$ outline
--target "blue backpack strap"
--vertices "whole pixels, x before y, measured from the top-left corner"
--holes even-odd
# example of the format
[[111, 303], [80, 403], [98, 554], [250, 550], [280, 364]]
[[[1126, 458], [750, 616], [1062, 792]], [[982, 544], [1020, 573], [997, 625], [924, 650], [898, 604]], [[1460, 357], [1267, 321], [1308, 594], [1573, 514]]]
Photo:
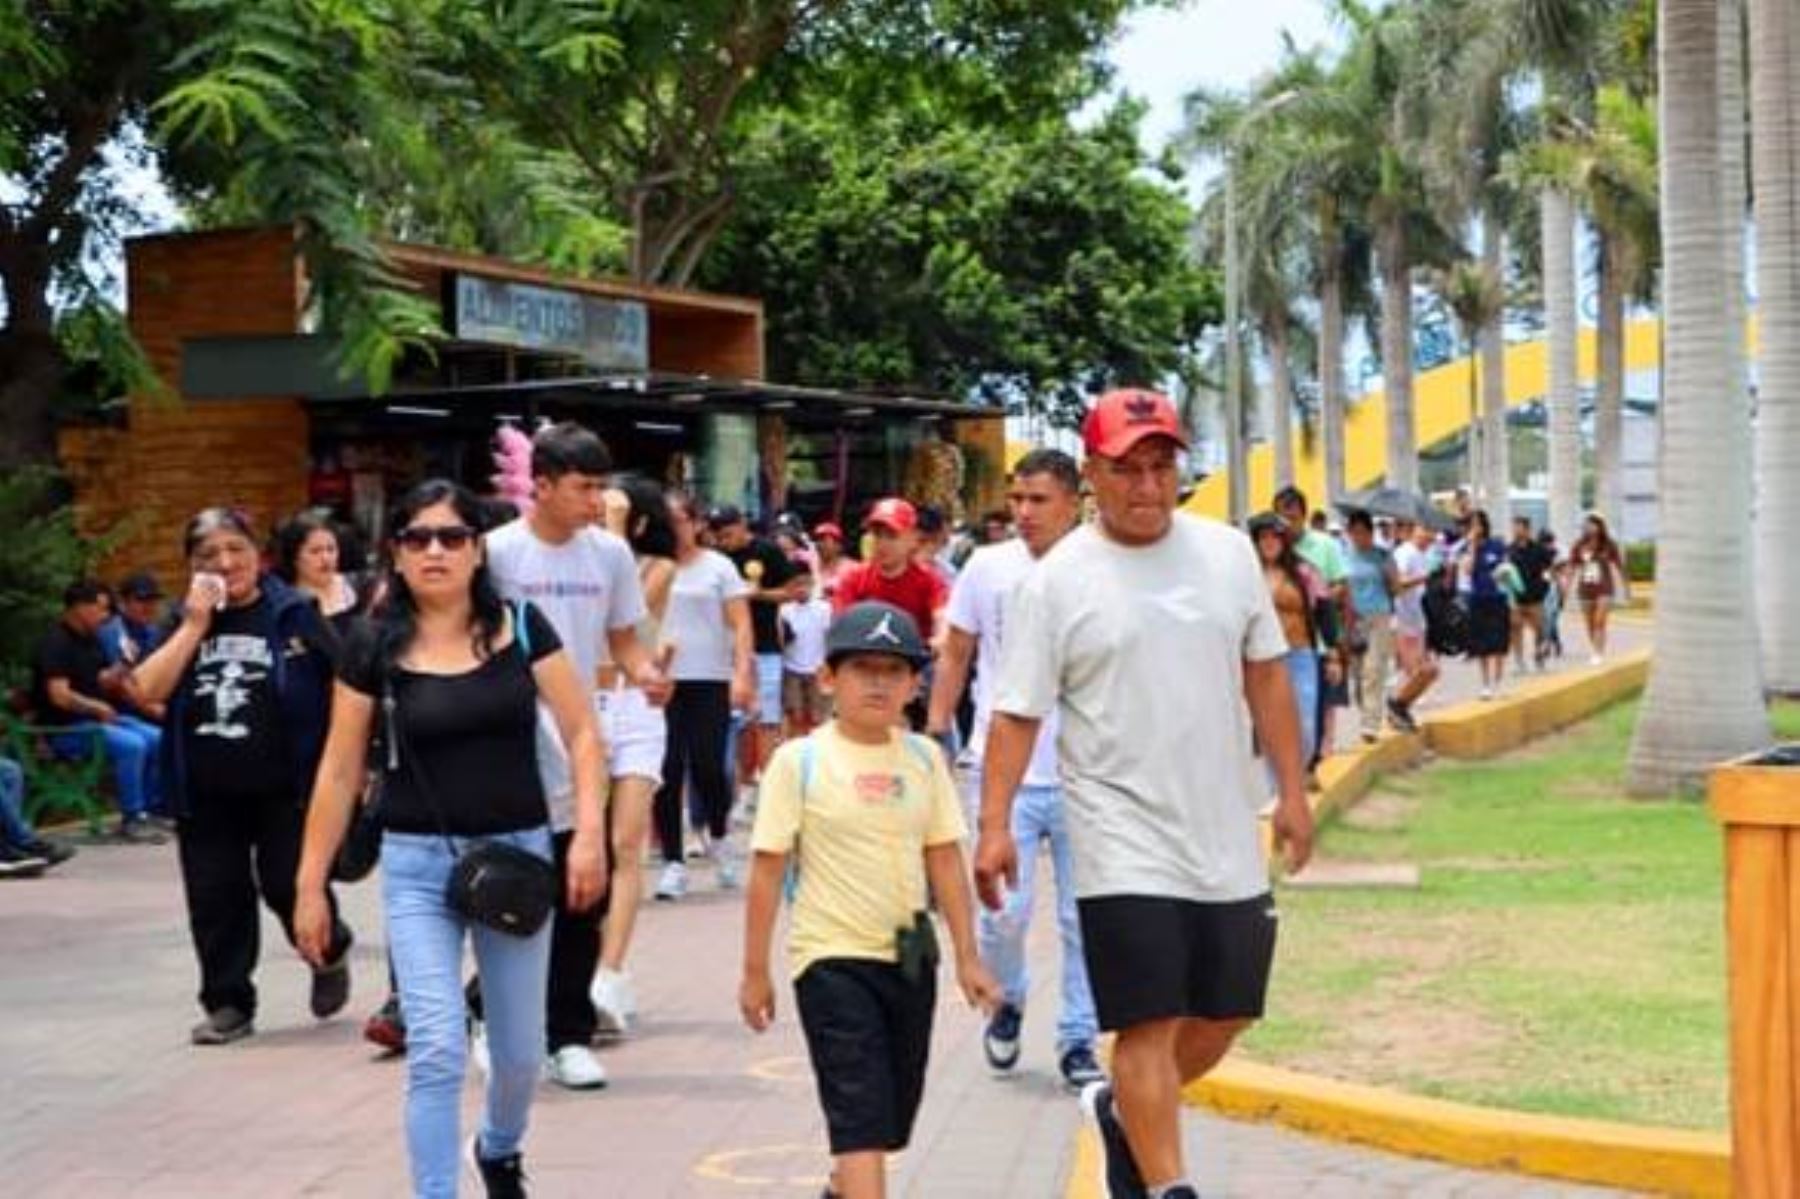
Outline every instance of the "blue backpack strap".
[[512, 601], [509, 605], [513, 618], [515, 640], [527, 662], [531, 662], [531, 641], [528, 623], [526, 617], [526, 603], [522, 601]]
[[[805, 806], [816, 762], [816, 743], [811, 733], [800, 740], [798, 752], [800, 757], [799, 767], [800, 775], [799, 783], [802, 812]], [[799, 868], [798, 841], [796, 837], [795, 847], [789, 854], [783, 885], [783, 894], [786, 901], [792, 903], [797, 892]]]

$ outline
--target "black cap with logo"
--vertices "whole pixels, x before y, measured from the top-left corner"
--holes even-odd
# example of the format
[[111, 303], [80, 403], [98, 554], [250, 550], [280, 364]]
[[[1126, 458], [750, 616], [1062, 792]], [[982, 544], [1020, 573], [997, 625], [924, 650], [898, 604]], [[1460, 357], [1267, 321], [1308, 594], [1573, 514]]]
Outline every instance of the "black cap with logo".
[[856, 604], [834, 619], [826, 634], [826, 660], [834, 665], [842, 658], [855, 654], [885, 654], [901, 658], [917, 668], [923, 668], [930, 660], [929, 652], [912, 617], [894, 605], [876, 601], [865, 601]]

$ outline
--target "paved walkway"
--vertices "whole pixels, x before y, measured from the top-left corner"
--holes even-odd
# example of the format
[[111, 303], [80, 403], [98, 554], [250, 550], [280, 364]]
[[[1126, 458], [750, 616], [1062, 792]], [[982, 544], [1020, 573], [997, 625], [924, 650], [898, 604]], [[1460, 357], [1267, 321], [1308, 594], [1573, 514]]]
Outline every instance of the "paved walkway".
[[[195, 982], [172, 849], [98, 846], [44, 878], [0, 884], [0, 1090], [8, 1100], [0, 1135], [6, 1194], [154, 1199], [394, 1196], [406, 1191], [399, 1123], [404, 1064], [376, 1058], [359, 1039], [359, 1020], [382, 993], [382, 937], [372, 885], [346, 889], [346, 909], [360, 936], [352, 1011], [320, 1026], [305, 1013], [306, 974], [267, 920], [258, 1036], [225, 1049], [193, 1050], [186, 1042]], [[777, 1027], [760, 1038], [745, 1032], [734, 1013], [741, 911], [736, 896], [713, 892], [704, 871], [688, 901], [646, 910], [635, 955], [644, 1022], [641, 1035], [603, 1053], [615, 1083], [605, 1092], [579, 1095], [547, 1088], [535, 1112], [528, 1162], [540, 1196], [810, 1196], [823, 1180], [822, 1135], [788, 991]], [[1055, 1078], [1050, 1045], [1055, 951], [1050, 921], [1036, 921], [1031, 955], [1039, 968], [1020, 1075], [995, 1081], [980, 1064], [978, 1019], [955, 998], [947, 974], [927, 1097], [913, 1147], [896, 1164], [894, 1194], [931, 1199], [1060, 1196], [1073, 1159], [1076, 1108]], [[1208, 1195], [1541, 1195], [1586, 1193], [1535, 1182], [1439, 1167], [1191, 1114], [1186, 1126], [1199, 1181]], [[1459, 665], [1444, 694], [1458, 694]]]

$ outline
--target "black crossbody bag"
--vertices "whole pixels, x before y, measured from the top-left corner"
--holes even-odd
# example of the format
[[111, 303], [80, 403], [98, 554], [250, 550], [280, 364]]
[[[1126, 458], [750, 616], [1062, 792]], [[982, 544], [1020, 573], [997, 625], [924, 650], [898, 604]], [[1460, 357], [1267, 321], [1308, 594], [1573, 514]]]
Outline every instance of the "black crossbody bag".
[[[552, 863], [532, 852], [503, 842], [478, 841], [459, 851], [421, 756], [410, 754], [413, 775], [432, 810], [440, 832], [456, 861], [446, 887], [446, 904], [467, 920], [510, 935], [529, 938], [542, 928], [555, 908], [558, 880]], [[396, 714], [397, 706], [390, 674], [385, 677], [382, 702], [388, 744], [387, 771], [397, 771], [403, 744]], [[529, 671], [530, 651], [523, 605], [512, 605], [515, 643]]]

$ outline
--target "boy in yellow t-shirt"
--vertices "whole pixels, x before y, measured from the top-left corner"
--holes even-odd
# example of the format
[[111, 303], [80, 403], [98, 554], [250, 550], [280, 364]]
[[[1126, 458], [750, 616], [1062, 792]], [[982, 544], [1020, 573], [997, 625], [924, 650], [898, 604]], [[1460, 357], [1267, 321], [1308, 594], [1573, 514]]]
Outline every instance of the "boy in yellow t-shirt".
[[790, 853], [797, 857], [798, 875], [788, 941], [797, 1004], [828, 1129], [834, 1165], [828, 1195], [851, 1199], [878, 1199], [885, 1194], [885, 1154], [905, 1148], [921, 1100], [936, 996], [937, 943], [927, 895], [934, 895], [953, 942], [958, 983], [967, 1001], [989, 1012], [1000, 1000], [1000, 989], [980, 961], [972, 926], [972, 904], [961, 844], [966, 832], [958, 795], [943, 757], [931, 742], [904, 732], [901, 718], [929, 655], [911, 617], [892, 605], [866, 601], [843, 612], [828, 629], [822, 684], [836, 697], [836, 718], [806, 738], [782, 745], [766, 767], [752, 839], [754, 858], [747, 894], [745, 962], [739, 1000], [746, 1023], [760, 1033], [774, 1020], [775, 1000], [768, 967], [772, 935]]

